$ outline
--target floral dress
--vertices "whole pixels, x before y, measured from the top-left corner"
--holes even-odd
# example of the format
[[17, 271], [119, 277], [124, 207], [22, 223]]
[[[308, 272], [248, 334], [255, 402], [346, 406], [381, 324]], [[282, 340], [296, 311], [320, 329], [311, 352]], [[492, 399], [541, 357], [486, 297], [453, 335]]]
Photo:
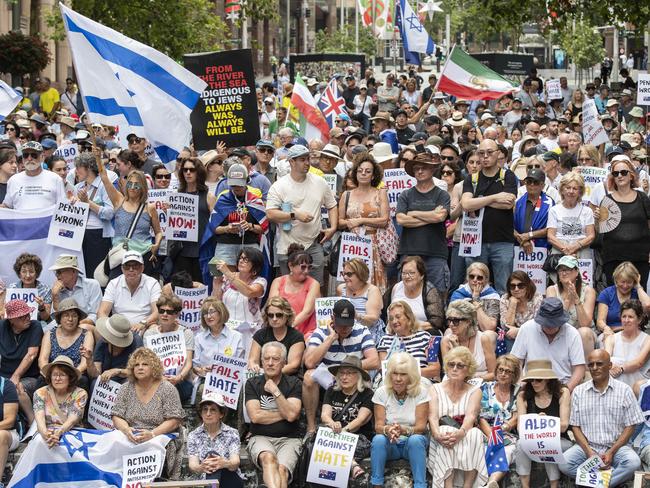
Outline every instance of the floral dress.
[[[517, 410], [517, 405], [516, 400], [519, 389], [519, 385], [512, 385], [510, 398], [505, 404], [501, 404], [497, 398], [495, 391], [496, 381], [485, 382], [481, 385], [482, 393], [480, 414], [480, 418], [488, 422], [490, 426], [494, 426], [497, 419], [501, 425], [510, 420]], [[504, 432], [504, 439], [506, 454], [509, 463], [512, 461], [515, 450], [517, 438], [512, 432]], [[485, 439], [486, 444], [488, 439]]]
[[45, 415], [46, 426], [49, 428], [61, 427], [67, 420], [69, 416], [76, 415], [81, 422], [88, 398], [87, 392], [77, 386], [66, 398], [63, 402], [58, 403], [55, 396], [54, 391], [51, 386], [44, 386], [34, 393], [34, 401], [33, 406], [34, 412], [44, 411]]

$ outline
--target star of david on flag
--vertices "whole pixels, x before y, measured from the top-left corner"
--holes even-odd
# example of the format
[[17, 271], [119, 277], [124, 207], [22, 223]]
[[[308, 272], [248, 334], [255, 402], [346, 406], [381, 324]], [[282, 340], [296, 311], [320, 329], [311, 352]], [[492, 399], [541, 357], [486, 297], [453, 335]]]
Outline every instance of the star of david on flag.
[[318, 106], [326, 120], [329, 127], [332, 128], [335, 126], [335, 122], [336, 116], [342, 113], [345, 113], [345, 101], [339, 94], [336, 78], [332, 78], [324, 91], [318, 101]]
[[491, 475], [496, 472], [507, 472], [509, 468], [503, 441], [503, 433], [501, 427], [501, 423], [497, 420], [491, 430], [485, 454], [485, 459], [488, 475]]
[[396, 3], [396, 25], [399, 27], [403, 45], [405, 61], [410, 64], [414, 64], [421, 65], [419, 53], [431, 55], [435, 49], [435, 44], [429, 36], [417, 15], [413, 10], [407, 0], [398, 0]]

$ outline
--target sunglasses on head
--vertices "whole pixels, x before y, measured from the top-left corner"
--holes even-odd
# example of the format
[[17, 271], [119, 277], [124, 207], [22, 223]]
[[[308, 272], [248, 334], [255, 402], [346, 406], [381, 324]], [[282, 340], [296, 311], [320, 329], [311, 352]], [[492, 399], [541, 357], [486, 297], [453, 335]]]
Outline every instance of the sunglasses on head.
[[171, 174], [169, 173], [165, 174], [156, 174], [155, 177], [157, 179], [163, 179], [170, 180], [171, 178]]

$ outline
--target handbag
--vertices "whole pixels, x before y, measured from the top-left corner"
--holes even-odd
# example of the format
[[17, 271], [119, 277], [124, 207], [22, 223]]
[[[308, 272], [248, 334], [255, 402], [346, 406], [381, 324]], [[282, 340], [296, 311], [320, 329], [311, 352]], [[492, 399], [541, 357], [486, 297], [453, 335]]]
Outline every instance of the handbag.
[[556, 269], [560, 259], [565, 255], [562, 254], [549, 254], [545, 260], [543, 265], [542, 270], [547, 273], [552, 273], [556, 272]]
[[390, 264], [396, 261], [399, 244], [399, 238], [391, 217], [389, 218], [388, 225], [384, 228], [379, 228], [376, 233], [377, 247], [381, 261], [385, 264]]

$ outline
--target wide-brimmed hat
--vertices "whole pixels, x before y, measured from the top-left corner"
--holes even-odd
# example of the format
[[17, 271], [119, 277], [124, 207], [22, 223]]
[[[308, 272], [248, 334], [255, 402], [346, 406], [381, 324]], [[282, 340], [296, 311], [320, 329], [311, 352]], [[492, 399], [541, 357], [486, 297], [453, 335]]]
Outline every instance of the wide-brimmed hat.
[[380, 163], [394, 159], [397, 155], [392, 152], [392, 148], [390, 144], [385, 142], [376, 142], [371, 153], [377, 163]]
[[628, 114], [629, 116], [638, 118], [643, 117], [644, 117], [643, 109], [641, 107], [637, 106], [636, 106], [632, 108]]
[[607, 120], [611, 121], [613, 124], [613, 128], [618, 126], [618, 123], [611, 115], [607, 114], [606, 114], [600, 117], [600, 119], [601, 123]]
[[62, 124], [74, 129], [76, 125], [76, 121], [71, 117], [67, 116], [64, 116], [60, 118], [59, 122], [60, 126]]
[[543, 299], [538, 312], [535, 317], [535, 321], [541, 326], [551, 328], [558, 328], [569, 321], [569, 314], [564, 309], [563, 302], [559, 298], [553, 297]]
[[54, 264], [48, 270], [55, 271], [65, 269], [74, 269], [82, 273], [82, 270], [79, 266], [77, 256], [71, 255], [62, 254], [57, 257]]
[[218, 159], [220, 155], [220, 153], [213, 149], [207, 151], [200, 156], [199, 155], [199, 159], [206, 168], [209, 165]]
[[83, 320], [88, 316], [86, 312], [82, 309], [74, 298], [66, 298], [59, 303], [58, 310], [54, 314], [55, 319], [57, 323], [60, 323], [60, 319], [62, 314], [67, 311], [74, 310], [77, 312], [79, 321]]
[[464, 118], [462, 113], [459, 111], [454, 111], [451, 118], [448, 123], [456, 127], [460, 126], [464, 126], [468, 121], [468, 120]]
[[47, 125], [47, 119], [41, 115], [37, 113], [36, 113], [29, 117], [29, 121], [30, 120], [43, 125]]
[[33, 312], [34, 308], [29, 306], [24, 300], [15, 299], [10, 301], [5, 304], [6, 319], [12, 319], [22, 317], [26, 315], [29, 315]]
[[127, 347], [133, 343], [133, 334], [131, 330], [131, 325], [129, 321], [125, 316], [119, 314], [115, 314], [110, 317], [102, 317], [97, 320], [96, 325], [97, 332], [109, 343], [118, 347]]
[[440, 162], [434, 162], [432, 158], [433, 154], [427, 152], [418, 154], [413, 160], [406, 161], [404, 168], [405, 172], [410, 176], [415, 177], [413, 169], [414, 165], [419, 164], [429, 165], [433, 168], [435, 166], [440, 166]]
[[393, 122], [393, 118], [391, 116], [388, 112], [378, 111], [375, 115], [375, 116], [370, 118], [369, 120], [384, 120], [388, 122]]
[[49, 373], [54, 366], [63, 366], [73, 371], [76, 376], [77, 382], [81, 375], [80, 371], [74, 366], [72, 359], [67, 356], [63, 355], [59, 355], [51, 362], [47, 364], [41, 369], [42, 375], [48, 379]]
[[542, 360], [531, 360], [527, 362], [527, 368], [525, 376], [522, 379], [522, 381], [528, 381], [532, 379], [559, 379], [555, 373], [552, 368], [552, 361], [544, 359]]
[[625, 145], [622, 143], [626, 143], [629, 144], [631, 150], [639, 146], [638, 142], [634, 139], [634, 134], [630, 133], [625, 133], [620, 136], [621, 144], [620, 142], [621, 146]]
[[612, 107], [616, 105], [619, 105], [619, 101], [616, 99], [612, 98], [607, 101], [606, 108], [608, 108]]
[[370, 377], [368, 373], [364, 369], [363, 371], [361, 360], [356, 356], [350, 355], [346, 355], [342, 362], [337, 365], [333, 365], [328, 368], [329, 372], [333, 375], [336, 376], [340, 368], [349, 368], [354, 369], [360, 373], [362, 377], [365, 381], [370, 381]]
[[318, 151], [319, 156], [323, 156], [334, 159], [341, 160], [340, 154], [340, 150], [338, 146], [331, 144], [326, 144], [321, 151]]

